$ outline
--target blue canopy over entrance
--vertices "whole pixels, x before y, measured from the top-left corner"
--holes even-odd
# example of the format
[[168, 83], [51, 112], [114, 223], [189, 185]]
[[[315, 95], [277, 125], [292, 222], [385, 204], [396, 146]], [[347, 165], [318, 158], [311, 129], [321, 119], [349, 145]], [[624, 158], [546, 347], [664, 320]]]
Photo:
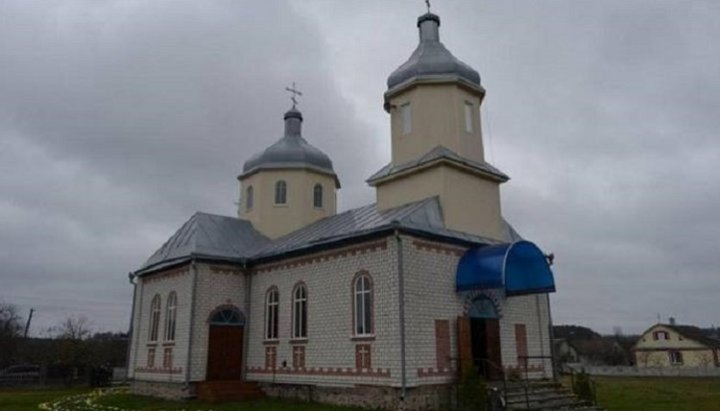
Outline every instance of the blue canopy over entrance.
[[465, 291], [483, 289], [504, 288], [507, 296], [553, 292], [555, 291], [554, 277], [545, 256], [534, 243], [527, 241], [521, 241], [513, 243], [481, 247], [468, 250], [459, 261], [456, 273], [456, 291]]

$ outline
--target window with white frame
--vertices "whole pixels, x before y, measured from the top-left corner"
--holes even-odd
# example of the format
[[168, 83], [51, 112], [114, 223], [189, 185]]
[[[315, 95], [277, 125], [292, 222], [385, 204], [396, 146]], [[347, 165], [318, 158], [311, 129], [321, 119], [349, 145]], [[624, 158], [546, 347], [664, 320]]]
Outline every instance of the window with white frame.
[[295, 338], [307, 338], [307, 291], [305, 285], [301, 283], [296, 286], [293, 292], [293, 314], [292, 337]]
[[412, 129], [412, 116], [411, 107], [410, 103], [406, 103], [401, 106], [402, 125], [403, 129], [403, 134], [407, 134], [411, 133]]
[[313, 188], [313, 203], [315, 208], [322, 208], [323, 206], [323, 188], [321, 184], [317, 183]]
[[266, 310], [265, 315], [266, 319], [265, 336], [267, 340], [274, 340], [278, 338], [278, 313], [279, 299], [278, 290], [273, 287], [266, 293]]
[[284, 180], [276, 181], [275, 192], [275, 204], [287, 204], [287, 184]]
[[159, 328], [160, 317], [161, 309], [161, 298], [159, 294], [156, 294], [151, 302], [150, 317], [149, 341], [154, 342], [158, 340]]
[[165, 341], [175, 341], [175, 335], [177, 311], [177, 294], [173, 290], [168, 296], [166, 304], [165, 329]]
[[361, 274], [355, 278], [353, 287], [354, 293], [354, 334], [360, 336], [365, 335], [371, 335], [373, 331], [372, 282], [368, 274]]
[[683, 362], [682, 353], [679, 351], [675, 350], [671, 350], [669, 353], [670, 357], [670, 363], [673, 364], [682, 364]]
[[246, 210], [250, 210], [253, 208], [254, 204], [254, 190], [252, 186], [248, 186], [246, 190]]
[[474, 112], [474, 107], [472, 103], [468, 102], [466, 102], [464, 107], [465, 111], [465, 130], [468, 134], [473, 132]]

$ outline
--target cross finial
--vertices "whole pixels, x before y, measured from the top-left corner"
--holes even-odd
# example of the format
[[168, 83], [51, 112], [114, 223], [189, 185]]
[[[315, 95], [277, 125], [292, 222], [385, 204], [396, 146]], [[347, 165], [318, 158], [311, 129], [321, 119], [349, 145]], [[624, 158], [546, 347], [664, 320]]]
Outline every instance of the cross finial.
[[425, 0], [426, 5], [427, 9], [427, 12], [430, 13], [430, 7], [431, 9], [430, 0]]
[[291, 99], [293, 103], [293, 109], [295, 108], [298, 103], [297, 98], [295, 97], [304, 95], [296, 88], [295, 82], [293, 82], [291, 87], [286, 87], [286, 90], [292, 94]]

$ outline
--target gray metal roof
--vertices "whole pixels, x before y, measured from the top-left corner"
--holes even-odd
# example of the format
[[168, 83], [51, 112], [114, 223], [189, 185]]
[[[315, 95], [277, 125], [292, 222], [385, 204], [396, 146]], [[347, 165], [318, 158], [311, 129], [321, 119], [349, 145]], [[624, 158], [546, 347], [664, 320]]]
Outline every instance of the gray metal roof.
[[498, 169], [486, 162], [479, 162], [465, 158], [445, 147], [439, 145], [424, 155], [419, 158], [400, 165], [394, 165], [390, 163], [385, 166], [366, 180], [371, 185], [378, 181], [387, 177], [416, 168], [437, 160], [444, 159], [452, 161], [475, 170], [480, 173], [490, 176], [502, 182], [509, 180], [509, 177]]
[[136, 273], [142, 274], [195, 258], [214, 259], [233, 262], [250, 261], [257, 259], [276, 257], [287, 253], [300, 251], [319, 246], [346, 240], [395, 228], [413, 231], [417, 233], [475, 244], [492, 244], [517, 241], [521, 238], [510, 225], [506, 223], [507, 235], [503, 242], [445, 228], [440, 202], [436, 196], [384, 211], [379, 211], [375, 203], [328, 217], [274, 240], [268, 239], [254, 229], [250, 222], [241, 219], [201, 213], [197, 213], [188, 221], [157, 251], [148, 260]]
[[270, 243], [269, 239], [256, 230], [249, 221], [241, 219], [197, 212], [174, 233], [145, 263], [139, 271], [152, 270], [164, 265], [177, 263], [193, 257], [210, 258], [229, 260], [240, 260], [250, 257], [254, 249]]
[[302, 113], [295, 108], [291, 108], [284, 116], [285, 124], [285, 133], [282, 138], [261, 152], [256, 154], [245, 162], [240, 178], [244, 177], [262, 169], [277, 169], [308, 168], [318, 172], [334, 176], [338, 187], [339, 182], [333, 168], [332, 162], [326, 154], [306, 141], [301, 134]]
[[428, 13], [418, 18], [418, 24], [420, 41], [417, 47], [408, 60], [394, 71], [387, 79], [387, 87], [391, 89], [409, 80], [416, 78], [438, 78], [444, 76], [455, 78], [460, 78], [480, 87], [480, 76], [478, 72], [468, 65], [456, 58], [439, 40], [439, 33], [440, 19], [436, 14]]

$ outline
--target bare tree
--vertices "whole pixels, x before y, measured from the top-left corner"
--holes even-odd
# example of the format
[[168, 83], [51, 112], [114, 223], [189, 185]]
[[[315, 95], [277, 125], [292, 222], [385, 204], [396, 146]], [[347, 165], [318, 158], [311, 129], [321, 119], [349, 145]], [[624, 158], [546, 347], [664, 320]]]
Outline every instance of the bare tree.
[[58, 338], [62, 339], [77, 340], [83, 340], [89, 338], [91, 334], [90, 324], [87, 318], [83, 316], [77, 317], [72, 316], [68, 317], [57, 326]]
[[18, 337], [21, 335], [22, 325], [22, 320], [18, 313], [18, 308], [14, 305], [0, 302], [0, 339], [9, 339]]

